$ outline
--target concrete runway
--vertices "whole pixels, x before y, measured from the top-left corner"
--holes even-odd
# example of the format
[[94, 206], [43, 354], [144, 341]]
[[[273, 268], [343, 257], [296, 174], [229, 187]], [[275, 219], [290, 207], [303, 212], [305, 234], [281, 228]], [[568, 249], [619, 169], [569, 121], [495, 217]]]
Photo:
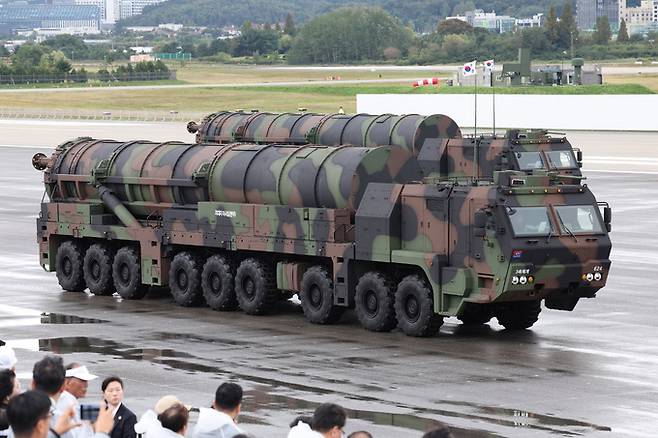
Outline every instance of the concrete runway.
[[[658, 347], [655, 286], [658, 269], [658, 251], [654, 242], [658, 213], [658, 133], [568, 133], [573, 145], [584, 149], [586, 176], [598, 199], [613, 205], [613, 266], [607, 287], [594, 299], [581, 301], [573, 313], [545, 310], [531, 331], [508, 334], [494, 321], [478, 330], [464, 330], [456, 319], [448, 319], [437, 338], [411, 339], [398, 332], [380, 335], [362, 330], [350, 313], [337, 326], [324, 327], [307, 324], [295, 303], [284, 303], [273, 316], [263, 317], [176, 307], [167, 293], [155, 291], [139, 302], [60, 291], [54, 273], [44, 273], [38, 265], [34, 222], [43, 193], [41, 174], [31, 168], [30, 156], [69, 138], [93, 134], [98, 137], [192, 140], [181, 124], [1, 121], [0, 181], [0, 338], [17, 348], [19, 375], [27, 387], [33, 362], [48, 352], [62, 353], [65, 360], [87, 363], [93, 372], [103, 377], [116, 373], [126, 378], [126, 405], [140, 414], [168, 392], [195, 406], [208, 406], [219, 382], [233, 378], [247, 390], [241, 424], [257, 437], [285, 437], [288, 422], [297, 414], [310, 413], [319, 402], [334, 401], [350, 409], [346, 431], [368, 429], [378, 438], [419, 437], [436, 419], [451, 424], [457, 437], [535, 437], [558, 436], [617, 437], [655, 437], [658, 429]], [[99, 381], [90, 384], [90, 402], [100, 396]]]

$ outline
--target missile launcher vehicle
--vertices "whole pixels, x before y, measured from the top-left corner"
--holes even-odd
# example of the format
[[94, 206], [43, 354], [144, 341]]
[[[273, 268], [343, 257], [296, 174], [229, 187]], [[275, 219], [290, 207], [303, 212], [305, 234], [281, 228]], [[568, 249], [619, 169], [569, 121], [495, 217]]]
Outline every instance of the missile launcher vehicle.
[[408, 149], [418, 160], [424, 175], [444, 178], [469, 177], [480, 179], [492, 179], [494, 172], [504, 170], [517, 170], [530, 174], [536, 170], [549, 170], [558, 172], [568, 182], [576, 184], [581, 177], [582, 151], [573, 148], [564, 135], [553, 136], [547, 130], [507, 130], [504, 136], [483, 135], [479, 136], [465, 136], [455, 121], [447, 116], [439, 114], [424, 116], [413, 114], [400, 116], [389, 114], [380, 115], [358, 114], [269, 113], [256, 112], [220, 112], [208, 115], [200, 123], [190, 122], [187, 127], [190, 133], [196, 133], [196, 142], [225, 144], [237, 142], [247, 142], [263, 144], [283, 143], [288, 144], [318, 144], [331, 146], [346, 145], [358, 146], [395, 145]]
[[256, 315], [272, 312], [274, 302], [298, 295], [307, 321], [319, 324], [335, 323], [346, 309], [354, 309], [364, 329], [386, 332], [398, 327], [409, 336], [429, 336], [437, 331], [445, 317], [456, 316], [467, 324], [482, 324], [494, 317], [507, 329], [525, 329], [537, 322], [542, 300], [549, 309], [572, 310], [580, 298], [592, 298], [606, 283], [610, 266], [610, 207], [597, 202], [586, 184], [572, 184], [553, 171], [494, 171], [490, 180], [465, 178], [448, 181], [424, 177], [419, 161], [409, 149], [397, 146], [334, 147], [304, 144], [186, 144], [178, 142], [117, 141], [82, 138], [60, 144], [50, 156], [36, 154], [32, 165], [43, 172], [46, 196], [36, 223], [41, 266], [55, 274], [62, 289], [99, 295], [117, 294], [126, 299], [142, 299], [149, 286], [167, 286], [179, 306], [207, 305], [216, 310], [239, 310]]

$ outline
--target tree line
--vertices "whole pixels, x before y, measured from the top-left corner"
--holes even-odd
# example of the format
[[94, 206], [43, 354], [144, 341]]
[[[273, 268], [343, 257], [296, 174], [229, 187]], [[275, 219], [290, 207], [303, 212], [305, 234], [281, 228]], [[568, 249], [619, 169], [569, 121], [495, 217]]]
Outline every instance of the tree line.
[[330, 12], [345, 6], [378, 6], [399, 19], [416, 32], [424, 33], [433, 31], [438, 21], [443, 17], [460, 14], [478, 8], [519, 17], [527, 17], [540, 12], [546, 12], [548, 2], [544, 0], [363, 0], [248, 0], [237, 2], [230, 0], [169, 0], [169, 1], [146, 7], [141, 15], [131, 17], [118, 23], [120, 27], [140, 25], [156, 25], [160, 23], [179, 23], [191, 26], [202, 26], [217, 28], [247, 21], [262, 23], [267, 22], [274, 23], [281, 22], [290, 11], [297, 23], [305, 23], [322, 14]]
[[67, 57], [64, 51], [53, 48], [53, 44], [48, 42], [40, 44], [29, 43], [21, 45], [14, 54], [4, 53], [8, 58], [8, 62], [0, 64], [0, 76], [9, 76], [16, 79], [9, 82], [55, 82], [69, 80], [76, 82], [85, 82], [89, 79], [108, 80], [137, 80], [153, 78], [168, 78], [169, 69], [161, 60], [144, 62], [119, 66], [113, 69], [102, 69], [95, 73], [91, 74], [84, 68], [75, 69], [70, 58]]
[[292, 64], [391, 62], [402, 64], [454, 63], [475, 59], [495, 58], [501, 61], [516, 59], [519, 47], [529, 48], [533, 57], [543, 59], [568, 59], [575, 56], [597, 59], [652, 57], [658, 55], [655, 33], [645, 37], [637, 35], [629, 38], [625, 22], [621, 24], [616, 41], [612, 41], [612, 32], [607, 17], [598, 18], [595, 32], [579, 32], [571, 4], [568, 0], [559, 8], [550, 7], [544, 26], [500, 34], [473, 27], [461, 20], [444, 20], [430, 33], [419, 35], [397, 18], [378, 7], [346, 7], [318, 16], [298, 28], [289, 13], [282, 28], [279, 24], [255, 27], [249, 21], [242, 27], [240, 36], [232, 39], [218, 39], [201, 43], [173, 41], [157, 48], [162, 51], [175, 51], [181, 48], [196, 57], [228, 62], [238, 56], [243, 62], [246, 56], [257, 62], [281, 62], [285, 59]]

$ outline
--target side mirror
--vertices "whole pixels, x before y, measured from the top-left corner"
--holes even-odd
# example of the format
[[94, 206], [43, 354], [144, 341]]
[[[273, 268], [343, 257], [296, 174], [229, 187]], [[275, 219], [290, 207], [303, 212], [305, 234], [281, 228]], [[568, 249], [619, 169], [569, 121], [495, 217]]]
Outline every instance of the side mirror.
[[583, 164], [582, 162], [583, 160], [583, 155], [582, 150], [578, 149], [575, 150], [576, 154], [576, 158], [577, 164], [579, 168], [582, 168]]
[[607, 207], [604, 207], [604, 223], [606, 227], [607, 232], [611, 232], [611, 228], [612, 212], [611, 208], [609, 206], [605, 206]]
[[485, 212], [483, 211], [478, 211], [474, 213], [473, 225], [474, 227], [479, 229], [483, 229], [486, 227], [487, 221], [487, 216]]

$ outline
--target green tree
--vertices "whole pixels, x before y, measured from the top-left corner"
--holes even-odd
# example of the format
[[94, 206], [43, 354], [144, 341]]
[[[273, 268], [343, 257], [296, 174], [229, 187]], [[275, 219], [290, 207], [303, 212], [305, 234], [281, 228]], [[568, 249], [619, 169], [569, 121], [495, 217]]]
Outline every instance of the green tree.
[[546, 35], [548, 40], [551, 44], [556, 45], [558, 41], [558, 23], [556, 10], [555, 6], [552, 5], [549, 10], [545, 25], [545, 29]]
[[70, 62], [64, 54], [64, 53], [58, 50], [53, 50], [53, 51], [43, 54], [40, 59], [38, 66], [39, 73], [44, 74], [64, 74], [69, 72], [72, 66]]
[[437, 29], [437, 33], [440, 35], [469, 34], [474, 32], [474, 28], [468, 23], [460, 20], [454, 19], [450, 19], [448, 20], [444, 20], [439, 23]]
[[441, 48], [449, 58], [454, 59], [459, 59], [464, 57], [465, 52], [468, 52], [471, 47], [472, 42], [467, 36], [463, 35], [454, 35], [446, 35], [443, 40]]
[[468, 11], [472, 11], [477, 8], [473, 0], [462, 0], [454, 6], [452, 13], [453, 16], [462, 15], [466, 12]]
[[330, 63], [353, 62], [367, 60], [384, 60], [384, 49], [394, 47], [400, 50], [402, 56], [405, 56], [413, 40], [413, 34], [411, 30], [404, 26], [400, 20], [391, 16], [381, 8], [357, 6], [342, 8], [330, 13], [319, 16], [306, 24], [301, 28], [293, 43], [288, 58], [291, 63]]
[[295, 36], [297, 32], [294, 21], [292, 16], [289, 12], [286, 16], [285, 21], [284, 27], [283, 31], [285, 35]]
[[625, 20], [622, 18], [620, 22], [620, 24], [617, 36], [617, 42], [621, 43], [625, 43], [629, 41], [629, 37]]
[[608, 44], [612, 34], [610, 24], [607, 16], [605, 15], [597, 18], [596, 23], [596, 29], [593, 35], [593, 42], [596, 44], [604, 45]]
[[41, 46], [32, 44], [23, 44], [18, 49], [12, 58], [12, 67], [16, 75], [17, 74], [30, 74], [34, 73], [41, 60], [42, 56], [44, 55], [44, 51]]
[[234, 56], [253, 56], [259, 54], [271, 53], [277, 50], [279, 41], [279, 34], [275, 31], [271, 29], [255, 29], [250, 25], [247, 27], [243, 26], [242, 34], [235, 41], [236, 45], [233, 52]]
[[572, 11], [571, 1], [567, 0], [564, 4], [562, 14], [557, 26], [557, 48], [568, 49], [577, 42], [578, 30]]

